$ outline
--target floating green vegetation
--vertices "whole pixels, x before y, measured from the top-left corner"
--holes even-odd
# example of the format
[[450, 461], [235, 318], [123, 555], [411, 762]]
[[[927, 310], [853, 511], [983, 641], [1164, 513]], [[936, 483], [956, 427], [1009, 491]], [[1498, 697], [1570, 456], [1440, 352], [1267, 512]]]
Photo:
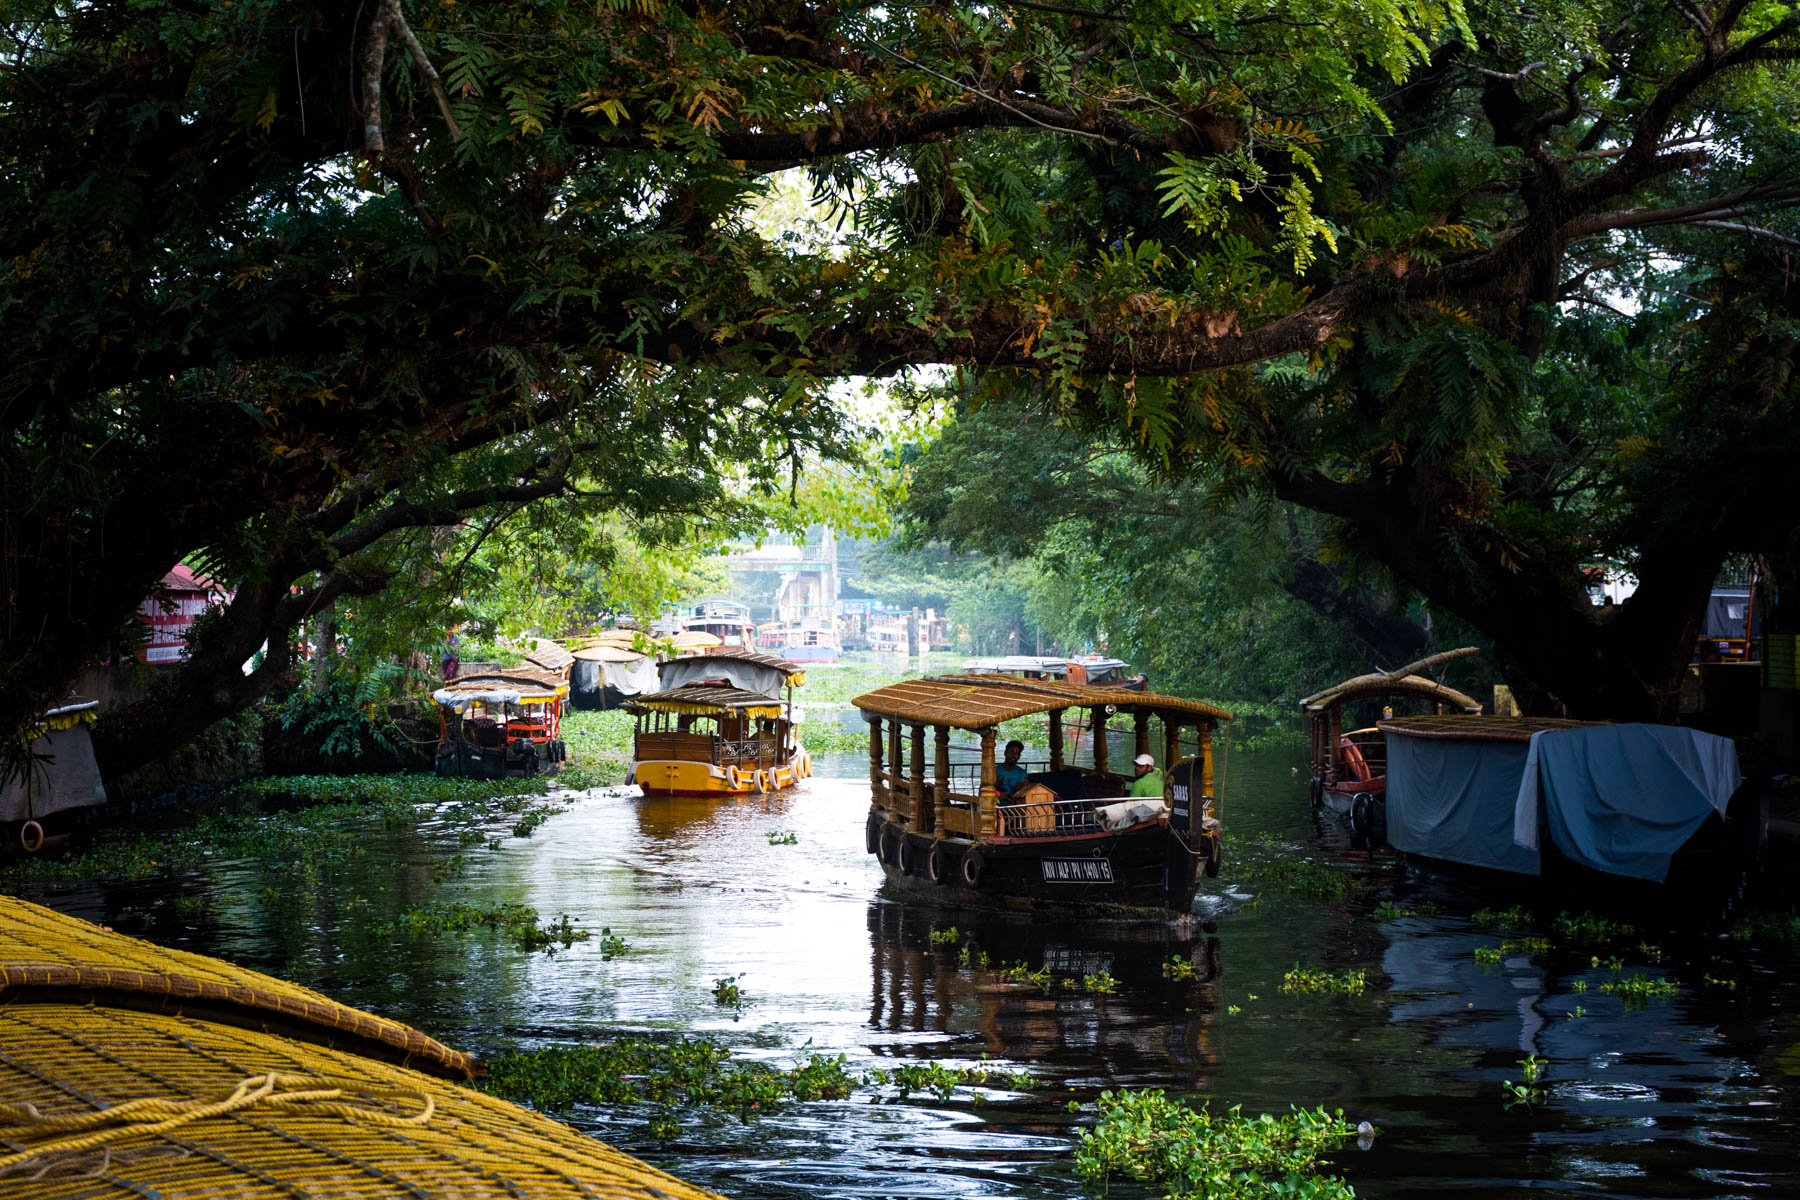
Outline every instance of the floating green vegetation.
[[1631, 925], [1613, 921], [1584, 910], [1578, 917], [1565, 912], [1561, 913], [1552, 921], [1553, 932], [1557, 938], [1578, 946], [1598, 945], [1621, 940], [1632, 936], [1635, 931]]
[[958, 958], [959, 966], [965, 969], [985, 969], [990, 965], [990, 959], [988, 953], [971, 943], [962, 946]]
[[1502, 962], [1504, 955], [1500, 947], [1481, 946], [1475, 949], [1474, 958], [1477, 963], [1488, 965], [1496, 965]]
[[1800, 911], [1753, 910], [1740, 916], [1731, 927], [1729, 933], [1733, 940], [1741, 942], [1770, 942], [1789, 943], [1800, 942]]
[[845, 1067], [845, 1059], [811, 1055], [805, 1063], [784, 1071], [762, 1063], [733, 1061], [729, 1047], [707, 1039], [686, 1039], [668, 1042], [624, 1037], [603, 1045], [557, 1046], [499, 1056], [490, 1061], [484, 1091], [545, 1110], [564, 1110], [583, 1105], [649, 1103], [720, 1108], [748, 1117], [780, 1106], [784, 1102], [848, 1098], [859, 1081]]
[[1703, 982], [1705, 986], [1722, 988], [1735, 991], [1737, 987], [1737, 980], [1733, 978], [1728, 979], [1715, 976], [1709, 972], [1703, 976]]
[[610, 927], [603, 927], [600, 933], [600, 948], [603, 961], [609, 961], [629, 953], [631, 949], [629, 942], [622, 936], [614, 934]]
[[796, 832], [768, 831], [766, 835], [768, 844], [772, 846], [797, 844], [799, 839]]
[[1650, 976], [1637, 972], [1632, 972], [1600, 984], [1597, 991], [1617, 995], [1625, 1003], [1642, 1004], [1653, 998], [1673, 996], [1679, 992], [1679, 986], [1671, 979]]
[[1177, 957], [1172, 957], [1161, 965], [1161, 973], [1164, 978], [1175, 981], [1180, 981], [1192, 979], [1196, 971], [1194, 965], [1190, 960]]
[[1076, 1171], [1090, 1190], [1103, 1192], [1114, 1175], [1140, 1181], [1157, 1189], [1169, 1200], [1259, 1200], [1290, 1197], [1296, 1200], [1352, 1200], [1354, 1192], [1342, 1178], [1321, 1172], [1318, 1157], [1358, 1133], [1337, 1111], [1293, 1109], [1288, 1116], [1244, 1117], [1236, 1105], [1220, 1116], [1172, 1100], [1159, 1090], [1115, 1094], [1103, 1091], [1098, 1102], [1100, 1121], [1094, 1129], [1084, 1131], [1076, 1150]]
[[1523, 955], [1531, 957], [1542, 957], [1550, 953], [1551, 943], [1548, 939], [1540, 937], [1528, 937], [1515, 939], [1504, 939], [1499, 950], [1504, 956]]
[[1118, 989], [1117, 981], [1108, 970], [1103, 969], [1095, 973], [1083, 975], [1081, 983], [1084, 991], [1096, 994], [1115, 994]]
[[490, 1093], [546, 1111], [566, 1111], [580, 1106], [646, 1104], [669, 1106], [651, 1120], [652, 1135], [666, 1139], [679, 1131], [679, 1117], [698, 1108], [722, 1109], [747, 1120], [794, 1102], [848, 1099], [856, 1090], [895, 1088], [903, 1101], [917, 1091], [947, 1101], [957, 1088], [996, 1086], [1025, 1091], [1036, 1083], [1028, 1072], [1007, 1072], [987, 1063], [961, 1068], [930, 1062], [878, 1069], [859, 1075], [848, 1068], [845, 1057], [810, 1054], [805, 1061], [787, 1070], [761, 1062], [736, 1060], [727, 1046], [707, 1038], [667, 1041], [626, 1037], [601, 1045], [555, 1046], [497, 1056], [489, 1062], [489, 1077], [479, 1086]]
[[1264, 884], [1320, 900], [1333, 901], [1346, 900], [1372, 885], [1330, 865], [1306, 858], [1288, 858], [1267, 862], [1261, 867], [1260, 876]]
[[914, 1092], [928, 1092], [945, 1102], [958, 1087], [1002, 1086], [1014, 1090], [1025, 1090], [1034, 1086], [1035, 1080], [1029, 1072], [1006, 1072], [990, 1066], [984, 1058], [980, 1065], [967, 1067], [948, 1067], [936, 1062], [875, 1069], [862, 1077], [861, 1083], [877, 1086], [894, 1086], [903, 1101]]
[[1471, 914], [1471, 920], [1477, 925], [1485, 928], [1502, 929], [1518, 929], [1530, 927], [1533, 920], [1532, 914], [1521, 906], [1515, 905], [1503, 910], [1480, 909]]
[[716, 1004], [741, 1010], [746, 1000], [738, 981], [745, 977], [745, 973], [740, 973], [734, 976], [717, 977], [714, 981], [712, 992]]
[[1050, 985], [1050, 972], [1048, 967], [1041, 967], [1034, 970], [1025, 962], [1021, 961], [1002, 967], [1000, 973], [1004, 981], [1035, 986], [1043, 990], [1048, 990]]
[[1547, 1090], [1539, 1085], [1549, 1061], [1535, 1054], [1529, 1054], [1519, 1061], [1522, 1081], [1517, 1083], [1510, 1080], [1503, 1081], [1502, 1088], [1508, 1108], [1518, 1104], [1532, 1105], [1539, 1103], [1547, 1096]]
[[1366, 988], [1366, 971], [1362, 969], [1334, 973], [1296, 965], [1284, 974], [1280, 987], [1285, 994], [1327, 994], [1360, 995]]
[[550, 950], [559, 945], [565, 949], [591, 938], [590, 932], [573, 926], [566, 913], [557, 922], [539, 926], [537, 909], [514, 903], [503, 903], [479, 907], [459, 902], [409, 907], [395, 923], [374, 927], [374, 935], [389, 937], [397, 935], [419, 938], [449, 933], [458, 934], [482, 930], [504, 934], [521, 950]]
[[[467, 847], [489, 838], [481, 825], [513, 815], [526, 834], [569, 804], [546, 793], [548, 779], [489, 781], [445, 779], [423, 774], [376, 775], [274, 777], [243, 782], [226, 797], [225, 804], [169, 827], [145, 829], [118, 825], [101, 829], [88, 849], [64, 856], [19, 858], [0, 869], [0, 886], [12, 890], [29, 881], [143, 879], [184, 874], [215, 860], [256, 859], [267, 869], [290, 872], [359, 861], [367, 851], [369, 829], [402, 830], [436, 819], [455, 830], [458, 844]], [[259, 805], [296, 805], [264, 812]], [[460, 869], [434, 866], [434, 872]]]
[[935, 944], [946, 945], [955, 944], [961, 936], [959, 930], [955, 925], [943, 929], [930, 931], [929, 940]]
[[447, 859], [440, 860], [432, 865], [432, 877], [435, 882], [443, 882], [461, 875], [467, 867], [467, 860], [465, 856], [459, 853]]

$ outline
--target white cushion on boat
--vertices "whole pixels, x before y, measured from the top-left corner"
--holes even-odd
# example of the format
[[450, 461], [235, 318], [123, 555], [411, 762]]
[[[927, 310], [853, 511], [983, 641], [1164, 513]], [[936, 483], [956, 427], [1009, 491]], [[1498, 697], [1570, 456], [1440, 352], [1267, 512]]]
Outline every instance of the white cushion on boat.
[[1164, 799], [1128, 799], [1119, 802], [1098, 806], [1095, 810], [1097, 821], [1103, 830], [1112, 831], [1131, 827], [1148, 822], [1168, 812], [1170, 806]]

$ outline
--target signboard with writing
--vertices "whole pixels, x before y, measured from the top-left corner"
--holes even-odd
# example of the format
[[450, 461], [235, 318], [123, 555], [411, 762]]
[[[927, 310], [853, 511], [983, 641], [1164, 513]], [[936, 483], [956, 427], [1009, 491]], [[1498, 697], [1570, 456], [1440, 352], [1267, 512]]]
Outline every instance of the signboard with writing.
[[1113, 882], [1113, 876], [1110, 861], [1104, 858], [1064, 859], [1041, 859], [1043, 882]]

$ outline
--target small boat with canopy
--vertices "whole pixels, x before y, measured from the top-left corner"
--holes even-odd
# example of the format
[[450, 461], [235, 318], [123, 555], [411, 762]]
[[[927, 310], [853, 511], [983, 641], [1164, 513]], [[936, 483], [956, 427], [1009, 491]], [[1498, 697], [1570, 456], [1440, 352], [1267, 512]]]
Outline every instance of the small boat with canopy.
[[804, 675], [794, 662], [753, 651], [722, 646], [708, 652], [665, 659], [659, 664], [660, 690], [636, 697], [624, 707], [635, 716], [634, 759], [627, 782], [634, 782], [649, 796], [698, 796], [767, 793], [792, 787], [812, 774], [811, 761], [798, 739], [792, 689], [804, 685]]
[[[869, 724], [871, 806], [866, 825], [866, 850], [877, 856], [891, 885], [905, 893], [946, 903], [1118, 915], [1185, 915], [1192, 905], [1201, 872], [1216, 874], [1220, 862], [1221, 820], [1214, 792], [1213, 731], [1232, 714], [1202, 702], [1150, 693], [998, 675], [927, 676], [883, 687], [852, 700]], [[1009, 797], [999, 792], [997, 753], [1002, 723], [1041, 715], [1046, 721], [1047, 755]], [[1135, 754], [1161, 763], [1161, 795], [1131, 796], [1131, 778], [1111, 769], [1108, 722], [1130, 723]], [[1065, 713], [1084, 713], [1092, 730], [1090, 763], [1077, 765], [1065, 751]], [[957, 731], [976, 735], [976, 747], [952, 749]]]
[[533, 775], [554, 770], [567, 756], [559, 725], [570, 689], [566, 679], [558, 672], [533, 666], [486, 671], [452, 680], [432, 694], [440, 710], [440, 737], [434, 765], [439, 776], [490, 779]]
[[1376, 724], [1344, 730], [1345, 716], [1363, 709], [1379, 709], [1383, 718], [1393, 718], [1395, 702], [1429, 705], [1432, 714], [1480, 715], [1483, 705], [1469, 696], [1423, 674], [1458, 659], [1479, 653], [1476, 647], [1464, 647], [1436, 654], [1391, 671], [1360, 675], [1301, 700], [1300, 708], [1308, 717], [1312, 771], [1310, 786], [1312, 803], [1349, 815], [1355, 828], [1366, 831], [1377, 821], [1386, 786], [1386, 739]]

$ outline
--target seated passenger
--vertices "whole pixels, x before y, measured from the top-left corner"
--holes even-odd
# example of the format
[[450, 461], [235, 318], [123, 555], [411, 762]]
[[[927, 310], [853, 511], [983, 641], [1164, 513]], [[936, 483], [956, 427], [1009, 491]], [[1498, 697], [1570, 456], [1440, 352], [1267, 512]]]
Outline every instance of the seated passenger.
[[1128, 790], [1128, 796], [1135, 798], [1162, 798], [1164, 794], [1164, 783], [1162, 774], [1155, 769], [1154, 760], [1150, 754], [1138, 754], [1135, 759], [1135, 777]]
[[1026, 781], [1028, 772], [1018, 763], [1025, 745], [1020, 741], [1013, 740], [1008, 742], [1004, 750], [1004, 761], [995, 769], [996, 791], [1002, 796], [1012, 796]]

